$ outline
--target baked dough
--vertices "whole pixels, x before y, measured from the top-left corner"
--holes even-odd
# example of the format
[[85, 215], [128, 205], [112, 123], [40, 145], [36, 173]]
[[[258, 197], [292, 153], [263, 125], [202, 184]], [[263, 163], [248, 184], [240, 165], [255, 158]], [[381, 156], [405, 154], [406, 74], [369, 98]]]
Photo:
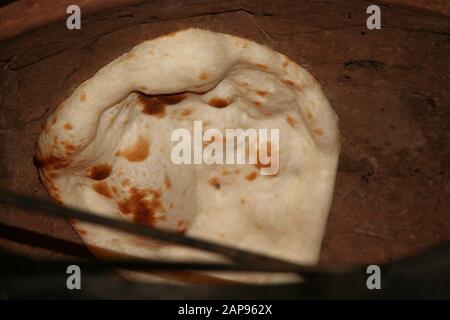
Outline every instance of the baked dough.
[[[51, 115], [38, 139], [36, 162], [42, 180], [52, 199], [59, 203], [92, 211], [101, 215], [143, 223], [153, 227], [167, 229], [303, 264], [317, 264], [328, 213], [331, 205], [340, 146], [337, 118], [317, 81], [309, 73], [287, 57], [267, 47], [239, 37], [198, 29], [188, 29], [141, 43], [101, 69], [91, 78], [80, 85]], [[192, 132], [194, 121], [203, 121], [204, 128], [258, 128], [279, 129], [279, 172], [272, 176], [259, 175], [258, 165], [250, 164], [177, 165], [171, 161], [171, 132], [178, 128], [185, 128]], [[83, 241], [98, 255], [104, 258], [106, 252], [163, 260], [223, 261], [219, 256], [190, 249], [141, 239], [118, 231], [72, 220]], [[215, 277], [247, 282], [267, 283], [284, 279], [282, 274], [213, 273]]]

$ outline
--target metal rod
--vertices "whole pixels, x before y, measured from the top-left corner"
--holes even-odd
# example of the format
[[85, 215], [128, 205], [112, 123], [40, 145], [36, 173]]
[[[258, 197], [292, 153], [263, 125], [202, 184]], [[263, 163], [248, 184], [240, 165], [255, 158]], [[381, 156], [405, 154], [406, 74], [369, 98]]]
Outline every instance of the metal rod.
[[[295, 269], [291, 267], [279, 267], [271, 268], [265, 265], [241, 265], [222, 263], [207, 263], [191, 261], [169, 262], [165, 262], [143, 259], [132, 258], [128, 259], [111, 259], [99, 261], [59, 260], [61, 261], [43, 260], [39, 259], [35, 260], [30, 260], [30, 262], [36, 262], [47, 271], [49, 271], [63, 267], [65, 268], [69, 265], [74, 264], [90, 268], [103, 269], [126, 269], [156, 271], [195, 271], [212, 271], [255, 272], [271, 272], [282, 273], [286, 272], [293, 273], [305, 273], [316, 272], [314, 267], [303, 267]], [[4, 263], [0, 265], [0, 270], [3, 272], [7, 271], [12, 273], [18, 270], [16, 264]]]
[[13, 205], [31, 212], [39, 212], [46, 215], [53, 216], [62, 216], [109, 227], [141, 236], [184, 246], [198, 249], [218, 254], [230, 259], [241, 266], [251, 267], [263, 265], [269, 269], [288, 270], [296, 271], [301, 270], [311, 270], [310, 267], [304, 266], [274, 258], [261, 254], [253, 253], [231, 247], [189, 236], [183, 235], [170, 231], [159, 229], [110, 218], [73, 208], [60, 206], [48, 201], [30, 197], [0, 188], [0, 201], [3, 203]]

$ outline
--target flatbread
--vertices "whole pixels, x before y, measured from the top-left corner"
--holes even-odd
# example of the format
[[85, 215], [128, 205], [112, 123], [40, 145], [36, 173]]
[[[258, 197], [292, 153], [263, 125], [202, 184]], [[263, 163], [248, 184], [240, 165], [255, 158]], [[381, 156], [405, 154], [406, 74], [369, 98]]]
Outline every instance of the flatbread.
[[[331, 205], [340, 146], [337, 118], [317, 81], [309, 73], [287, 57], [267, 47], [239, 37], [198, 29], [188, 29], [141, 43], [101, 69], [91, 78], [80, 85], [57, 109], [48, 119], [39, 137], [35, 160], [42, 180], [52, 199], [59, 203], [92, 211], [105, 216], [133, 221], [171, 230], [299, 263], [317, 264], [328, 213]], [[177, 165], [170, 159], [174, 143], [170, 137], [174, 129], [185, 128], [192, 132], [194, 121], [202, 120], [205, 128], [258, 128], [279, 129], [279, 172], [271, 176], [260, 175], [258, 164], [223, 164]], [[208, 253], [142, 239], [113, 230], [80, 222], [72, 222], [86, 244], [99, 256], [104, 258], [109, 253], [172, 261], [183, 259], [203, 261], [222, 261], [221, 257]], [[214, 273], [214, 277], [247, 282], [267, 283], [286, 279], [282, 275], [264, 274], [234, 274]], [[145, 279], [168, 278], [160, 274], [155, 277], [144, 275]]]

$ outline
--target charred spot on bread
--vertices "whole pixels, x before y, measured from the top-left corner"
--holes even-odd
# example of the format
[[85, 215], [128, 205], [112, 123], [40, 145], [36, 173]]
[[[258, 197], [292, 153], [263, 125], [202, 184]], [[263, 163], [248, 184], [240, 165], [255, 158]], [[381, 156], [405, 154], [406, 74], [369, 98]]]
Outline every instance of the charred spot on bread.
[[168, 94], [158, 95], [147, 95], [139, 92], [138, 100], [143, 107], [142, 112], [146, 114], [161, 118], [165, 116], [167, 106], [177, 104], [184, 100], [187, 96], [187, 93]]
[[142, 112], [145, 114], [161, 118], [165, 115], [166, 105], [163, 101], [156, 97], [149, 96], [141, 94], [138, 99], [141, 104], [143, 107]]
[[95, 180], [103, 180], [109, 177], [111, 173], [113, 167], [109, 164], [99, 164], [93, 166], [88, 169], [88, 173], [87, 176], [92, 179]]
[[43, 158], [42, 158], [37, 154], [33, 157], [33, 162], [35, 166], [39, 169], [46, 169], [50, 168], [55, 169], [62, 169], [70, 165], [70, 161], [66, 158], [59, 156], [51, 155], [47, 157]]

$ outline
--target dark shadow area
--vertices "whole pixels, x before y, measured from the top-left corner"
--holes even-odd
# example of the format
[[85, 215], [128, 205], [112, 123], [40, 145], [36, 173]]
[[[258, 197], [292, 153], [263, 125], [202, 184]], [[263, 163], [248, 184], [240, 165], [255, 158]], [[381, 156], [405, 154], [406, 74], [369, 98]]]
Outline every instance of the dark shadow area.
[[0, 238], [15, 242], [49, 250], [52, 251], [86, 259], [93, 259], [94, 257], [87, 248], [83, 245], [66, 240], [61, 239], [29, 230], [3, 224], [0, 223]]

